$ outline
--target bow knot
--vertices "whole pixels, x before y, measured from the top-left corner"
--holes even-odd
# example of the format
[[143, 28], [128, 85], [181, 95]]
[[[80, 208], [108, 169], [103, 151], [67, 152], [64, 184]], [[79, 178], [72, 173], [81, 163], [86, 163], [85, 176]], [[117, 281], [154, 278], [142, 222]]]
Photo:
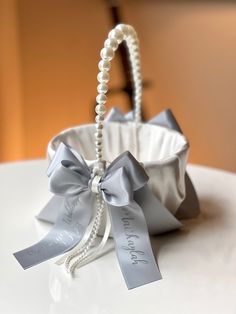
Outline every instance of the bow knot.
[[91, 191], [96, 194], [99, 194], [100, 192], [100, 183], [102, 176], [98, 175], [95, 175], [90, 181], [90, 183]]
[[93, 193], [97, 194], [101, 194], [105, 202], [114, 206], [126, 206], [133, 201], [133, 195], [135, 191], [143, 187], [148, 182], [148, 177], [142, 166], [140, 164], [128, 151], [117, 157], [105, 170], [103, 176], [96, 175], [92, 178], [92, 172], [81, 155], [74, 152], [71, 148], [68, 152], [68, 148], [62, 143], [59, 148], [58, 154], [65, 156], [64, 152], [65, 148], [67, 152], [67, 159], [62, 159], [62, 160], [55, 158], [52, 162], [48, 174], [50, 178], [49, 185], [50, 191], [58, 195], [75, 197], [88, 190]]

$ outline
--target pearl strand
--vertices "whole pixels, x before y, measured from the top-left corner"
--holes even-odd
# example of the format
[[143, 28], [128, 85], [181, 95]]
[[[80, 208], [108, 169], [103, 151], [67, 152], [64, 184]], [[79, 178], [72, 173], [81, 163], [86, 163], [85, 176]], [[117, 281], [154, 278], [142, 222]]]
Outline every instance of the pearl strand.
[[[68, 273], [69, 273], [73, 274], [75, 271], [80, 265], [87, 257], [89, 253], [89, 251], [93, 244], [97, 236], [101, 223], [101, 219], [104, 209], [104, 201], [100, 199], [99, 195], [97, 195], [98, 210], [97, 210], [90, 236], [89, 236], [88, 240], [84, 246], [79, 250], [73, 253], [68, 256], [65, 262], [65, 267]], [[76, 258], [76, 259], [73, 263], [72, 260]]]
[[103, 133], [104, 117], [106, 110], [105, 104], [107, 100], [106, 94], [108, 90], [108, 83], [110, 78], [109, 73], [111, 62], [120, 43], [125, 41], [128, 47], [134, 86], [135, 122], [138, 123], [141, 121], [141, 109], [142, 87], [142, 82], [140, 68], [140, 63], [139, 42], [135, 31], [131, 25], [120, 24], [110, 31], [107, 38], [104, 43], [104, 47], [100, 52], [101, 59], [98, 65], [100, 71], [97, 76], [98, 83], [97, 90], [98, 94], [96, 98], [97, 104], [95, 108], [96, 115], [95, 120], [96, 124], [95, 141], [96, 163], [93, 170], [92, 192], [97, 193], [97, 202], [98, 206], [91, 232], [87, 241], [79, 250], [74, 252], [67, 257], [65, 264], [67, 271], [73, 274], [75, 270], [89, 258], [89, 251], [96, 239], [101, 222], [101, 217], [104, 210], [104, 202], [101, 198], [98, 187], [99, 181], [104, 172], [104, 162], [102, 156]]
[[98, 65], [100, 71], [97, 76], [97, 79], [99, 83], [97, 87], [98, 94], [96, 98], [97, 105], [95, 109], [96, 115], [95, 122], [96, 120], [95, 147], [97, 164], [94, 168], [94, 175], [102, 175], [104, 169], [102, 159], [102, 151], [103, 133], [104, 117], [106, 110], [105, 104], [107, 100], [106, 94], [108, 90], [109, 72], [111, 65], [111, 60], [114, 58], [115, 52], [118, 48], [119, 44], [124, 41], [126, 42], [129, 52], [129, 56], [131, 64], [131, 71], [133, 78], [134, 84], [134, 88], [135, 120], [138, 124], [141, 120], [141, 109], [142, 87], [142, 81], [140, 67], [140, 60], [139, 43], [136, 32], [132, 26], [123, 24], [118, 24], [114, 29], [110, 31], [107, 38], [104, 43], [104, 47], [101, 51], [100, 55], [101, 59]]

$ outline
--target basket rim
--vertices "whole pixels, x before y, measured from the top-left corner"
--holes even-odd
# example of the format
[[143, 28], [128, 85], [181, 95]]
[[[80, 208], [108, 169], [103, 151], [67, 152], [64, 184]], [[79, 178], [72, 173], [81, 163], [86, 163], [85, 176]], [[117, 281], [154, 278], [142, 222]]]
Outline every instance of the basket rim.
[[[146, 127], [164, 130], [170, 134], [173, 134], [181, 139], [183, 143], [183, 145], [181, 145], [179, 149], [175, 149], [177, 150], [172, 154], [163, 158], [159, 158], [155, 160], [151, 161], [139, 161], [141, 162], [146, 166], [162, 165], [170, 163], [177, 158], [181, 158], [180, 156], [185, 153], [188, 152], [189, 148], [189, 142], [186, 136], [180, 133], [179, 132], [162, 126], [150, 124], [143, 122], [142, 122], [138, 124]], [[51, 139], [48, 144], [48, 147], [47, 152], [48, 150], [49, 160], [50, 158], [50, 152], [54, 152], [58, 144], [54, 143], [57, 142], [62, 142], [61, 136], [66, 135], [68, 136], [71, 133], [76, 131], [77, 133], [80, 129], [91, 128], [95, 128], [95, 123], [87, 123], [89, 124], [85, 124], [77, 125], [67, 128], [64, 129], [58, 133], [53, 137]], [[106, 129], [108, 125], [112, 126], [112, 124], [119, 124], [123, 125], [130, 124], [134, 124], [136, 123], [132, 121], [128, 121], [123, 123], [117, 122], [110, 122], [105, 124], [104, 128]], [[94, 159], [90, 159], [84, 158], [85, 160], [91, 162], [95, 160], [95, 157]]]

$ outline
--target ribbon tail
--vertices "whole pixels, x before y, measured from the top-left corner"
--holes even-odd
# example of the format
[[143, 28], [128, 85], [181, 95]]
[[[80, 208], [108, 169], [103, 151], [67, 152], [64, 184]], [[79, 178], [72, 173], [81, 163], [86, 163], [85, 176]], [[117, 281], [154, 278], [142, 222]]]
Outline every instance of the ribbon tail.
[[116, 252], [121, 270], [128, 289], [132, 289], [137, 287], [143, 285], [162, 279], [162, 277], [154, 257], [149, 237], [148, 230], [142, 208], [135, 202], [132, 203], [124, 207], [116, 207], [108, 204], [108, 208], [111, 221], [112, 230], [115, 243]]
[[62, 206], [64, 201], [64, 197], [56, 195], [54, 196], [53, 196], [45, 206], [39, 213], [36, 217], [38, 220], [50, 223], [55, 223], [59, 215], [60, 209]]
[[88, 255], [79, 265], [79, 267], [81, 267], [89, 263], [98, 258], [102, 255], [104, 254], [104, 250], [105, 246], [106, 245], [109, 238], [111, 228], [111, 224], [108, 212], [106, 210], [106, 216], [105, 218], [106, 222], [106, 226], [104, 232], [103, 237], [100, 238], [100, 242], [96, 247], [91, 249], [91, 251]]
[[135, 201], [139, 204], [139, 206], [143, 208], [144, 216], [145, 216], [149, 231], [150, 234], [160, 234], [181, 228], [182, 226], [181, 222], [166, 208], [152, 192], [146, 184], [145, 186], [134, 193], [134, 197]]
[[88, 190], [82, 193], [78, 198], [64, 199], [62, 201], [59, 215], [54, 225], [47, 235], [39, 242], [23, 250], [14, 253], [15, 257], [22, 267], [26, 269], [36, 265], [66, 252], [78, 244], [83, 237], [87, 227], [91, 219], [93, 206], [94, 198]]

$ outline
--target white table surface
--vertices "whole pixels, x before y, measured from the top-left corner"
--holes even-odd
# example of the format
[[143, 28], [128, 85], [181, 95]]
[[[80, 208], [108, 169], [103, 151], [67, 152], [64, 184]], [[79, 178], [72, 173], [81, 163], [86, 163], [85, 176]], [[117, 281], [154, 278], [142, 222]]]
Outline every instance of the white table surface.
[[35, 214], [42, 208], [51, 195], [47, 192], [46, 161], [30, 161], [0, 165], [0, 201], [0, 313], [5, 314], [118, 314], [124, 313], [135, 314], [212, 314], [236, 314], [236, 174], [198, 166], [189, 166], [188, 170], [196, 186], [201, 201], [202, 213], [198, 219], [187, 222], [182, 230], [157, 237], [152, 240], [154, 247], [158, 248], [158, 262], [163, 276], [163, 280], [132, 290], [128, 291], [123, 280], [114, 251], [111, 252], [81, 269], [78, 276], [73, 280], [63, 272], [63, 267], [56, 266], [53, 261], [46, 262], [24, 272], [11, 254], [37, 241], [49, 227], [34, 218]]

